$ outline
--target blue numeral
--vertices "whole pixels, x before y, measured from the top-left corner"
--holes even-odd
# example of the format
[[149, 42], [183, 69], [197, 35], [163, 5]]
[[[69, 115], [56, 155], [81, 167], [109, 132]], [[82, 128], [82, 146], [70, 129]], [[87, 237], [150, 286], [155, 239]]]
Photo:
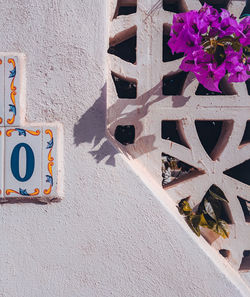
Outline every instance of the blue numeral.
[[[13, 175], [18, 181], [23, 182], [27, 181], [32, 177], [34, 170], [35, 165], [35, 161], [34, 154], [32, 149], [28, 144], [24, 143], [19, 143], [19, 144], [15, 146], [12, 152], [11, 159], [11, 170]], [[24, 177], [22, 177], [20, 176], [19, 165], [19, 161], [20, 149], [23, 147], [26, 151], [26, 173]]]

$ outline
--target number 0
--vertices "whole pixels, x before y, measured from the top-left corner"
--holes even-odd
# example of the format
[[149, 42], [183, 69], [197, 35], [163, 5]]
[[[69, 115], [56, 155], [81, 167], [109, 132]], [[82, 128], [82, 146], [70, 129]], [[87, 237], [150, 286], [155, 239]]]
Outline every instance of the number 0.
[[[35, 161], [34, 154], [32, 149], [28, 144], [24, 143], [19, 143], [19, 144], [15, 146], [12, 152], [11, 159], [11, 170], [13, 175], [18, 181], [23, 182], [27, 181], [32, 177], [34, 170], [35, 165]], [[20, 149], [23, 147], [25, 149], [26, 153], [26, 172], [24, 177], [21, 177], [20, 174], [19, 165]]]

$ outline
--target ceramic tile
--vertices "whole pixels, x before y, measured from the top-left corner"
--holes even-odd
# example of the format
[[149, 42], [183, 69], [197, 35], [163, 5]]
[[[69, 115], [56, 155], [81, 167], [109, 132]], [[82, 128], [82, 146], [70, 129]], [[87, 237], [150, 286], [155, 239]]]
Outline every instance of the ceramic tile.
[[19, 100], [20, 86], [19, 80], [20, 74], [20, 69], [19, 64], [18, 57], [14, 56], [6, 56], [5, 59], [5, 75], [4, 73], [5, 81], [5, 126], [18, 126], [20, 123], [20, 112], [19, 108], [20, 104]]
[[43, 146], [42, 150], [43, 158], [43, 165], [42, 184], [43, 196], [49, 197], [50, 196], [56, 196], [57, 192], [57, 168], [58, 170], [57, 161], [57, 129], [53, 127], [44, 127], [43, 132]]
[[8, 197], [41, 196], [41, 182], [42, 160], [42, 135], [43, 131], [41, 128], [31, 127], [27, 127], [23, 128], [6, 128], [5, 131], [5, 196]]

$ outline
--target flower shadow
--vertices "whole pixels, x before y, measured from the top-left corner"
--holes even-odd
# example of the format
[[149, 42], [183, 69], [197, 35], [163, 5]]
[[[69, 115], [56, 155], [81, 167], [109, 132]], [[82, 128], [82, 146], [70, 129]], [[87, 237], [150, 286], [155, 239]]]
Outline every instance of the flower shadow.
[[82, 116], [79, 120], [74, 126], [74, 142], [76, 146], [78, 146], [83, 143], [93, 143], [92, 149], [88, 152], [93, 156], [97, 163], [99, 163], [108, 156], [108, 160], [106, 162], [107, 165], [115, 166], [115, 156], [118, 152], [106, 138], [105, 134], [105, 130], [106, 122], [105, 124], [106, 104], [106, 84], [101, 88], [101, 93], [98, 99], [94, 103]]
[[[92, 149], [88, 152], [99, 164], [102, 160], [107, 159], [105, 163], [111, 166], [115, 166], [115, 157], [118, 153], [118, 150], [112, 145], [111, 141], [126, 155], [135, 158], [152, 151], [156, 149], [154, 145], [155, 139], [155, 135], [143, 135], [144, 124], [143, 122], [145, 117], [148, 113], [151, 106], [156, 103], [162, 100], [172, 100], [173, 107], [179, 107], [185, 105], [189, 98], [182, 96], [171, 96], [167, 97], [162, 94], [162, 81], [140, 96], [135, 100], [129, 100], [117, 99], [117, 101], [106, 110], [107, 88], [106, 84], [102, 87], [100, 96], [88, 110], [81, 117], [74, 127], [74, 142], [76, 146], [78, 146], [83, 143], [93, 143]], [[136, 128], [136, 135], [134, 143], [130, 145], [123, 145], [116, 140], [114, 136], [116, 127], [119, 125], [130, 125], [133, 124]], [[106, 112], [108, 116], [108, 129], [106, 133]]]

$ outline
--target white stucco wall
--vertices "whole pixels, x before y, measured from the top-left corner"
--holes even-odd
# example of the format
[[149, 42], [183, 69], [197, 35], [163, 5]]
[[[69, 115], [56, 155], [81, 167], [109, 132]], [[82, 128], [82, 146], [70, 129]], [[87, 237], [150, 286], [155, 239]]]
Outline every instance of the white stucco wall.
[[[230, 297], [249, 296], [249, 291], [236, 272], [203, 241], [195, 237], [186, 226], [177, 220], [175, 208], [172, 201], [161, 203], [158, 199], [161, 195], [152, 184], [149, 189], [133, 171], [123, 157], [116, 151], [105, 137], [105, 107], [106, 13], [108, 0], [39, 0], [0, 1], [1, 44], [0, 51], [25, 52], [27, 59], [27, 108], [26, 119], [31, 122], [60, 121], [64, 126], [64, 198], [61, 202], [47, 205], [27, 204], [5, 204], [0, 206], [1, 214], [0, 235], [0, 296], [35, 297], [44, 296], [87, 297], [166, 297], [196, 297], [205, 296], [214, 297], [225, 296]], [[148, 184], [151, 180], [145, 176]]]

